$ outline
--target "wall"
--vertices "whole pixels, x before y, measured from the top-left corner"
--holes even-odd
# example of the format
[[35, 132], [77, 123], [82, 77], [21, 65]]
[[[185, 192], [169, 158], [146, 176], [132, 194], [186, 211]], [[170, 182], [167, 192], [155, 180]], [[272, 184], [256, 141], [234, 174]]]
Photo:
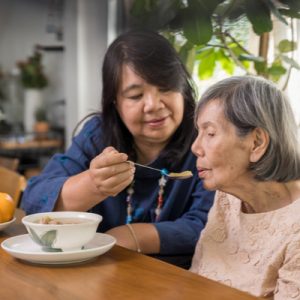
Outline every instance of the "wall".
[[50, 84], [45, 90], [45, 100], [50, 109], [53, 103], [60, 100], [65, 100], [65, 108], [60, 107], [59, 117], [53, 117], [54, 126], [60, 124], [66, 128], [66, 145], [70, 144], [71, 134], [75, 125], [85, 115], [95, 109], [99, 109], [101, 86], [101, 62], [107, 46], [107, 13], [109, 0], [64, 0], [64, 13], [61, 19], [61, 24], [63, 28], [63, 40], [58, 40], [56, 35], [49, 32], [49, 6], [54, 1], [36, 0], [0, 0], [0, 66], [7, 72], [14, 70], [17, 61], [26, 59], [32, 52], [34, 45], [38, 44], [64, 47], [64, 52], [44, 52], [43, 61]]
[[65, 76], [66, 88], [66, 99], [68, 99], [66, 106], [66, 119], [67, 133], [66, 140], [68, 145], [70, 143], [71, 135], [74, 128], [79, 120], [89, 113], [100, 108], [100, 96], [102, 87], [101, 82], [101, 66], [103, 57], [107, 47], [107, 12], [108, 8], [107, 1], [99, 1], [95, 0], [83, 1], [66, 0], [66, 15], [65, 19], [66, 45], [66, 72]]

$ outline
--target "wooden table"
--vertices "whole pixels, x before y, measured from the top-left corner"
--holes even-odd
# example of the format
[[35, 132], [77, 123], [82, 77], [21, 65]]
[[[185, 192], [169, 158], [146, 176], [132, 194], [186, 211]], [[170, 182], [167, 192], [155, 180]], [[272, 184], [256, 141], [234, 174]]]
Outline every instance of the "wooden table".
[[62, 145], [62, 140], [58, 139], [47, 139], [43, 140], [30, 140], [25, 142], [11, 141], [0, 141], [0, 145], [1, 149], [6, 150], [12, 150], [14, 151], [39, 149], [50, 148], [60, 148]]
[[[242, 300], [259, 299], [242, 292], [202, 277], [180, 268], [147, 256], [133, 252], [115, 245], [110, 251], [88, 262], [75, 265], [55, 266], [35, 265], [18, 260], [9, 255], [1, 247], [0, 252], [0, 299], [45, 300], [51, 299], [74, 300], [82, 299], [86, 300], [127, 299], [134, 300], [151, 299], [190, 300], [194, 299], [213, 300], [221, 299], [226, 300]], [[27, 233], [20, 221], [20, 211], [18, 211], [18, 221], [0, 233], [0, 241], [14, 235]]]
[[30, 139], [26, 140], [16, 138], [6, 139], [0, 139], [0, 155], [2, 156], [19, 159], [18, 171], [23, 174], [28, 178], [39, 173], [46, 163], [50, 158], [54, 154], [62, 151], [63, 147], [63, 142], [62, 138], [50, 138], [42, 140], [37, 140], [32, 137]]

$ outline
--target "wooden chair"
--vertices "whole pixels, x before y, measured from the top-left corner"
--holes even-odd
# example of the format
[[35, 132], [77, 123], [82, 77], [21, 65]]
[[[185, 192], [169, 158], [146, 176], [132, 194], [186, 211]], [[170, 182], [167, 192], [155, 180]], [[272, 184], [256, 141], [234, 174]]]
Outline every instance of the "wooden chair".
[[8, 193], [14, 199], [16, 207], [17, 207], [19, 203], [20, 197], [26, 186], [26, 181], [25, 177], [20, 174], [16, 172], [0, 166], [0, 192]]
[[20, 162], [18, 158], [12, 158], [8, 157], [0, 156], [0, 166], [7, 168], [11, 170], [16, 171], [18, 170], [18, 167]]

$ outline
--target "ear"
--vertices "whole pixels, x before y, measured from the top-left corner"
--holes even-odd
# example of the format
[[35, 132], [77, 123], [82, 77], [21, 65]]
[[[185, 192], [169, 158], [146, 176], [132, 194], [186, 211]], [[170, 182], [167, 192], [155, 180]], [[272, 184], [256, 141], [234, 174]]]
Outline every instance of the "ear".
[[264, 129], [260, 128], [255, 128], [252, 133], [252, 146], [250, 154], [250, 162], [257, 162], [263, 156], [267, 149], [269, 144], [269, 135]]

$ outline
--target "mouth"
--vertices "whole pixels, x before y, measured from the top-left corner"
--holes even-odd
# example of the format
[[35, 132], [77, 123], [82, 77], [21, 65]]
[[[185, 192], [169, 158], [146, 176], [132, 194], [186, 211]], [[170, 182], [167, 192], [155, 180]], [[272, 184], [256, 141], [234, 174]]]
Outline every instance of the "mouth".
[[167, 120], [168, 116], [165, 117], [152, 119], [144, 122], [146, 123], [146, 124], [152, 127], [159, 127], [163, 125], [164, 125], [165, 121]]
[[207, 173], [211, 171], [211, 169], [201, 167], [197, 167], [198, 172], [198, 176], [201, 178], [204, 178], [207, 174]]

